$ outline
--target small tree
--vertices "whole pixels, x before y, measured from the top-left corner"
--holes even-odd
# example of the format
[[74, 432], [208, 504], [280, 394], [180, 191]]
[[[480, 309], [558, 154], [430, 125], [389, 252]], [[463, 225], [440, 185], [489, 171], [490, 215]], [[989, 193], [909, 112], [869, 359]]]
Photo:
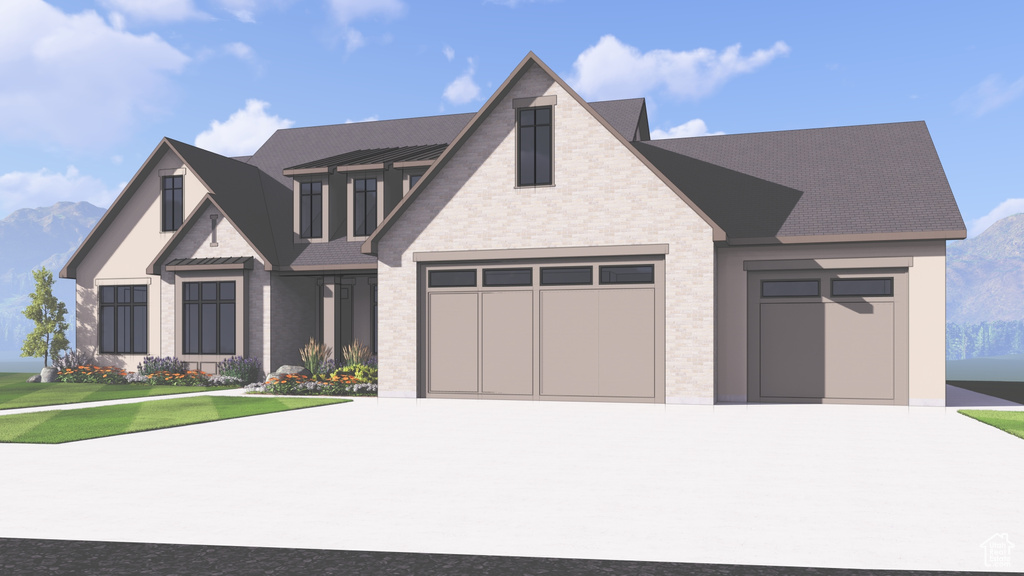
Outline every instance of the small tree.
[[66, 305], [52, 294], [53, 274], [44, 267], [33, 272], [36, 284], [35, 292], [30, 295], [32, 303], [22, 312], [26, 317], [35, 322], [35, 329], [25, 337], [21, 353], [21, 357], [44, 357], [44, 366], [48, 366], [48, 360], [51, 356], [56, 358], [59, 352], [68, 348], [69, 342], [66, 337], [68, 325], [64, 318], [67, 313]]

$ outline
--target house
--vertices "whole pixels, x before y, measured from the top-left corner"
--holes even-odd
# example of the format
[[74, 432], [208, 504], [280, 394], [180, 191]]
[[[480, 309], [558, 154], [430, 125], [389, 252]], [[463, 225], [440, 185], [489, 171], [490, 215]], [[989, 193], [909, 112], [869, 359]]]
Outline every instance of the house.
[[357, 338], [379, 356], [381, 397], [484, 398], [675, 403], [756, 402], [831, 402], [944, 406], [945, 241], [966, 237], [965, 227], [926, 127], [916, 122], [651, 141], [643, 99], [587, 103], [531, 52], [477, 113], [279, 130], [251, 157], [227, 158], [165, 137], [60, 273], [77, 281], [78, 346], [94, 354], [100, 363], [133, 367], [145, 354], [174, 355], [209, 371], [230, 355], [256, 356], [268, 370], [298, 360], [297, 351], [312, 335], [337, 349]]

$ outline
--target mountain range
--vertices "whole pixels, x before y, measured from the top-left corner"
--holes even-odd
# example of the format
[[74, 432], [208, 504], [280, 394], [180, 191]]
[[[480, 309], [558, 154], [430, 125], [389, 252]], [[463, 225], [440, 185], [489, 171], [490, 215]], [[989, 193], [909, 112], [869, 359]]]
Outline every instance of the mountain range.
[[[21, 315], [35, 286], [31, 271], [43, 265], [56, 276], [104, 212], [104, 209], [85, 202], [60, 202], [48, 207], [17, 210], [0, 221], [0, 354], [7, 356], [20, 350], [24, 337], [32, 328], [32, 323]], [[946, 281], [947, 299], [947, 323], [970, 324], [999, 320], [1024, 321], [1024, 214], [1016, 214], [998, 221], [976, 237], [947, 243]], [[68, 322], [74, 326], [75, 281], [57, 279], [53, 293], [68, 306]], [[75, 343], [72, 329], [69, 338]]]

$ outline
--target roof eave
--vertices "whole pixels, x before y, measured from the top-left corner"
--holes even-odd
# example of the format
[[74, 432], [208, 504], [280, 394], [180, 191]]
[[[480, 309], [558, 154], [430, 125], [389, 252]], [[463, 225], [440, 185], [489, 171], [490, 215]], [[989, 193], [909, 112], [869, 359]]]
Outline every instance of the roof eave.
[[730, 246], [765, 245], [855, 242], [878, 242], [901, 241], [930, 240], [956, 240], [965, 239], [967, 235], [965, 229], [955, 229], [951, 230], [917, 231], [878, 233], [811, 235], [766, 237], [736, 238], [728, 238], [726, 244]]

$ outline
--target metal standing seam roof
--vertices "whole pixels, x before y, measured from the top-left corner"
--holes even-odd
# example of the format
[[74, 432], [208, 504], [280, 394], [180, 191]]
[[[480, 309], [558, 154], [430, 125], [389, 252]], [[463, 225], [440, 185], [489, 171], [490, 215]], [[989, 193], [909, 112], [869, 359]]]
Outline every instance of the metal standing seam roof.
[[170, 260], [164, 264], [164, 268], [177, 267], [239, 267], [251, 269], [255, 258], [251, 257], [228, 257], [206, 258], [182, 258]]
[[367, 150], [357, 150], [285, 168], [285, 170], [294, 170], [312, 168], [323, 168], [373, 164], [383, 164], [408, 161], [424, 161], [437, 159], [447, 147], [448, 143], [382, 148]]

